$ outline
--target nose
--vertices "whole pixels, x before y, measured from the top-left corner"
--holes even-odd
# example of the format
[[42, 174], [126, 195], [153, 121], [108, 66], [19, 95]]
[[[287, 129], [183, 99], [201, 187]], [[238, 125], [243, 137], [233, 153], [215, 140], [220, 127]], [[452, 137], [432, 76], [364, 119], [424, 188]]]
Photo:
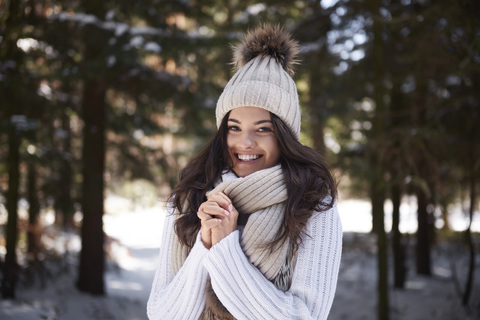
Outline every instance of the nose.
[[254, 147], [256, 144], [253, 134], [248, 131], [243, 131], [240, 137], [240, 142], [239, 140], [241, 147], [242, 147], [246, 149]]

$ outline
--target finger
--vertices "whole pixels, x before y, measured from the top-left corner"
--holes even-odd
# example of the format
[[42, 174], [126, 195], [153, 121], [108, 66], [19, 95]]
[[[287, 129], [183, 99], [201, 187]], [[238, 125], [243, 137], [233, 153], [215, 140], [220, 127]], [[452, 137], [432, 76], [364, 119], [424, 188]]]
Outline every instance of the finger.
[[215, 202], [224, 209], [230, 211], [232, 203], [231, 199], [223, 193], [221, 192], [219, 192], [209, 196], [208, 200], [210, 201], [214, 201]]
[[200, 219], [202, 224], [209, 220], [214, 220], [216, 219], [220, 221], [221, 223], [222, 219], [226, 218], [225, 215], [219, 215], [213, 216], [204, 212], [200, 210], [197, 213], [197, 217]]
[[198, 218], [203, 221], [208, 220], [213, 218], [212, 216], [206, 213], [201, 210], [200, 209], [197, 213]]
[[215, 208], [219, 208], [218, 204], [215, 202], [209, 201], [205, 201], [207, 202], [203, 202], [199, 207], [198, 211], [202, 211], [208, 214], [213, 215]]
[[234, 215], [234, 216], [238, 216], [239, 214], [238, 210], [232, 205], [234, 204], [231, 204], [228, 209], [230, 213]]
[[202, 228], [205, 228], [207, 230], [214, 228], [220, 225], [222, 221], [221, 219], [211, 219], [204, 221], [202, 224]]
[[229, 215], [231, 213], [220, 206], [215, 202], [209, 202], [209, 203], [205, 205], [202, 211], [212, 216], [219, 216], [224, 217]]
[[226, 195], [222, 192], [216, 192], [218, 193], [211, 194], [208, 198], [209, 201], [213, 201], [222, 203], [223, 204], [227, 203], [228, 204], [232, 203], [231, 199]]

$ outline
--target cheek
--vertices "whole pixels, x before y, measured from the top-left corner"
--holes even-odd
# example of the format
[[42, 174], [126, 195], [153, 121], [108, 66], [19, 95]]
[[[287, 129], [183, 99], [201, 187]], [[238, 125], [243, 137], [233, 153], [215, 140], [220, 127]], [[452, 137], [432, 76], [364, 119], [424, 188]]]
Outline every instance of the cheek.
[[226, 148], [227, 146], [228, 153], [230, 156], [231, 159], [233, 156], [232, 151], [234, 144], [234, 139], [233, 139], [228, 135], [227, 134], [226, 144]]
[[279, 161], [280, 157], [280, 150], [276, 138], [275, 138], [270, 141], [269, 142], [269, 160], [274, 163], [276, 164]]
[[227, 135], [226, 142], [227, 147], [229, 150], [230, 153], [230, 149], [233, 147], [234, 143], [234, 140], [231, 135]]

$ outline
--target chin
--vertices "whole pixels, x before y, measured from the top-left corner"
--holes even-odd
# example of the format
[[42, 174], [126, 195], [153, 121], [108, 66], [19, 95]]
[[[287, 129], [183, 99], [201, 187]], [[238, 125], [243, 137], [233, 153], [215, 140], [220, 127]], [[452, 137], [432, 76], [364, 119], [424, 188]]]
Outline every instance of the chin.
[[232, 168], [233, 172], [239, 177], [245, 177], [260, 170], [265, 169], [263, 168], [253, 169], [253, 168], [250, 170], [240, 170], [237, 168]]

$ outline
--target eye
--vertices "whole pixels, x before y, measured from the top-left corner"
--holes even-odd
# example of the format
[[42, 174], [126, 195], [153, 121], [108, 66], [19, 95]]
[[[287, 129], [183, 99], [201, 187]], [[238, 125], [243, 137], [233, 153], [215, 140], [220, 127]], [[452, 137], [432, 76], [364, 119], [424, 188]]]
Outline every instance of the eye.
[[240, 131], [240, 128], [238, 126], [232, 125], [234, 126], [228, 126], [227, 129], [229, 131]]
[[273, 132], [273, 129], [269, 127], [262, 127], [257, 130], [260, 132]]

